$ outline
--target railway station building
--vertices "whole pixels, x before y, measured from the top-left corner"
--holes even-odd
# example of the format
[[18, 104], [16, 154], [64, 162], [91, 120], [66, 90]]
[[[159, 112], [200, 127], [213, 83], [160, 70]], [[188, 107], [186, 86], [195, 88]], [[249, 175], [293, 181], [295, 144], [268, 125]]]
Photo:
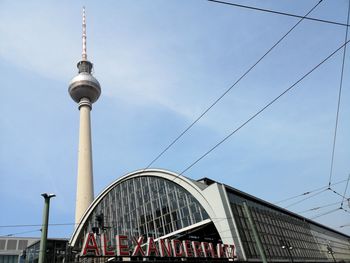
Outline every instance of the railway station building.
[[98, 262], [115, 261], [222, 261], [251, 262], [350, 262], [350, 237], [342, 233], [231, 187], [207, 178], [195, 180], [164, 170], [149, 169], [134, 172], [117, 179], [96, 197], [83, 216], [79, 225], [75, 230], [69, 243], [75, 261], [82, 261], [87, 258], [97, 258]]

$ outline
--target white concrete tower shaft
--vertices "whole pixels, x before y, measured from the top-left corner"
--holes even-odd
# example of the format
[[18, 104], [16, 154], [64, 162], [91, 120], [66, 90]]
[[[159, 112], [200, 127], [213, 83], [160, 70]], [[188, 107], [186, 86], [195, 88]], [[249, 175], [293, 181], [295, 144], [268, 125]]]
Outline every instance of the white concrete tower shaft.
[[77, 179], [76, 202], [75, 221], [77, 224], [80, 220], [83, 214], [92, 202], [94, 198], [93, 175], [92, 147], [91, 134], [91, 128], [90, 113], [92, 104], [88, 98], [82, 98], [79, 103], [80, 117], [79, 137], [78, 156], [78, 170]]
[[79, 74], [71, 80], [68, 90], [73, 100], [78, 103], [79, 107], [80, 115], [79, 140], [78, 153], [78, 164], [77, 185], [76, 200], [75, 223], [79, 225], [82, 216], [94, 199], [93, 180], [92, 144], [91, 133], [91, 129], [90, 112], [92, 108], [92, 104], [99, 98], [101, 91], [99, 82], [93, 77], [91, 73], [93, 66], [91, 62], [87, 60], [86, 43], [86, 25], [85, 8], [83, 8], [83, 30], [82, 39], [83, 45], [82, 60], [78, 62]]

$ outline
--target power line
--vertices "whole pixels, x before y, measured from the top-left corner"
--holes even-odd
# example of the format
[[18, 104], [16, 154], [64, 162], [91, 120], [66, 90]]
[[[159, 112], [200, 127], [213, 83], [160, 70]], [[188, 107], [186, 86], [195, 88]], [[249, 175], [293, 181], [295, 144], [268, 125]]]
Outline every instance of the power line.
[[[27, 227], [41, 227], [44, 225], [40, 224], [18, 224], [14, 225], [0, 225], [0, 228], [10, 228]], [[49, 226], [61, 226], [74, 225], [78, 225], [81, 223], [56, 223], [54, 224], [49, 224]]]
[[[300, 200], [289, 205], [283, 208], [288, 208], [295, 205], [305, 201], [324, 192], [329, 190], [343, 198], [344, 198], [346, 197], [342, 195], [338, 193], [338, 192], [333, 189], [329, 187], [325, 188], [322, 188], [324, 189], [312, 195]], [[312, 192], [306, 192], [309, 194]], [[339, 201], [338, 203], [340, 203]]]
[[326, 189], [329, 190], [333, 192], [335, 194], [343, 198], [347, 198], [345, 196], [339, 193], [333, 189], [331, 188]]
[[21, 232], [13, 233], [5, 235], [0, 236], [1, 237], [11, 237], [17, 235], [31, 233], [36, 232], [40, 232], [41, 230], [42, 229], [39, 229], [35, 230]]
[[337, 228], [340, 228], [349, 227], [350, 225], [350, 224], [345, 224], [347, 225], [342, 225]]
[[349, 182], [350, 178], [350, 174], [349, 174], [346, 186], [344, 191], [343, 198], [341, 203], [341, 207], [343, 207], [343, 202], [344, 204], [345, 197]]
[[338, 201], [339, 202], [336, 202], [325, 205], [312, 208], [298, 212], [296, 213], [299, 214], [304, 213], [312, 211], [314, 211], [325, 208], [327, 207], [336, 205], [342, 203]]
[[[303, 80], [315, 70], [334, 55], [347, 44], [350, 40], [349, 40], [343, 44], [334, 51], [305, 74], [293, 84], [276, 97], [257, 112], [253, 115], [246, 121], [216, 144], [206, 152], [197, 159], [180, 173], [179, 175], [181, 175], [190, 169], [196, 164], [213, 151], [219, 146], [223, 143], [247, 124], [258, 116], [284, 95], [287, 93]], [[174, 181], [177, 178], [175, 177]]]
[[[226, 5], [238, 7], [252, 10], [265, 12], [274, 14], [281, 15], [298, 18], [303, 18], [303, 16], [293, 14], [284, 12], [277, 11], [269, 9], [265, 9], [256, 7], [238, 4], [229, 2], [214, 0], [207, 0], [210, 2]], [[304, 19], [319, 22], [336, 25], [349, 27], [349, 22], [346, 24], [338, 22], [320, 19], [316, 18], [308, 17], [304, 17]], [[324, 0], [320, 0], [319, 3], [323, 1]]]
[[[328, 183], [327, 185], [305, 192], [301, 194], [286, 198], [287, 199], [283, 199], [274, 203], [274, 204], [278, 204], [284, 202], [289, 201], [296, 198], [307, 195], [312, 193], [326, 188], [327, 190], [329, 187]], [[343, 183], [343, 182], [347, 181], [347, 179], [343, 179], [345, 180], [342, 180], [332, 184], [330, 185], [332, 186]]]
[[312, 220], [326, 215], [333, 213], [341, 209], [339, 208], [335, 208], [337, 209], [333, 209], [324, 213], [323, 213], [311, 218]]
[[323, 213], [311, 218], [311, 219], [315, 219], [320, 217], [326, 215], [333, 213], [339, 210], [343, 210], [345, 212], [350, 214], [350, 211], [347, 210], [341, 207], [338, 208], [334, 209], [333, 209], [324, 213]]
[[[330, 170], [329, 181], [329, 186], [331, 183], [333, 172], [334, 159], [335, 151], [337, 134], [339, 118], [340, 105], [341, 101], [342, 89], [343, 82], [344, 68], [345, 62], [346, 48], [346, 44], [344, 47], [343, 54], [341, 70], [340, 82], [338, 96], [338, 101], [337, 105], [336, 118], [334, 131], [333, 142], [331, 160]], [[349, 23], [350, 9], [350, 2], [349, 2], [347, 18], [347, 24]], [[348, 27], [346, 27], [346, 30], [344, 43], [346, 43], [348, 38]]]
[[288, 208], [295, 205], [305, 201], [306, 200], [307, 200], [324, 192], [328, 190], [329, 189], [326, 189], [322, 190], [314, 194], [303, 199], [293, 203], [283, 208]]
[[[0, 225], [0, 228], [20, 228], [35, 227], [43, 227], [43, 225], [41, 224], [18, 224], [14, 225]], [[8, 234], [4, 235], [0, 235], [0, 237], [11, 237], [17, 235], [23, 234], [36, 232], [40, 232], [41, 230], [41, 228], [39, 229], [26, 231], [13, 233]], [[50, 226], [65, 226], [80, 225], [80, 223], [56, 223], [52, 224], [47, 224]]]
[[345, 212], [350, 214], [350, 211], [346, 209], [345, 210], [342, 206], [341, 208], [338, 208], [344, 211]]
[[302, 17], [300, 17], [300, 20], [290, 29], [269, 49], [265, 52], [263, 56], [262, 56], [242, 75], [220, 96], [201, 114], [185, 129], [161, 152], [150, 162], [144, 170], [148, 169], [153, 164], [166, 152], [185, 134], [207, 113], [225, 96], [231, 91], [233, 87], [234, 87], [256, 66], [278, 45], [306, 18], [321, 2], [320, 0], [316, 5], [312, 8]]

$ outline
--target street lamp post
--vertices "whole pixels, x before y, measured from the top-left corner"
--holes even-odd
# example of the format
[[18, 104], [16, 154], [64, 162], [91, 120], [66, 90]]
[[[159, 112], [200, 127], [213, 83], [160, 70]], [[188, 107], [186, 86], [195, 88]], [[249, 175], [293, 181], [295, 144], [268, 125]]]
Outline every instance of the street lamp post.
[[328, 255], [329, 253], [332, 257], [334, 262], [337, 262], [334, 256], [334, 252], [332, 248], [328, 243], [327, 245]]
[[41, 232], [41, 237], [39, 255], [39, 259], [38, 263], [45, 263], [46, 261], [46, 247], [47, 239], [48, 225], [49, 213], [50, 199], [53, 197], [55, 197], [55, 194], [50, 194], [45, 193], [41, 194], [44, 198], [45, 201], [43, 213], [43, 219]]
[[291, 251], [292, 249], [293, 251], [293, 246], [291, 245], [289, 241], [287, 241], [284, 239], [285, 240], [280, 240], [281, 244], [281, 248], [283, 249], [287, 249], [287, 251], [290, 257], [292, 263], [293, 261], [294, 263], [293, 257]]

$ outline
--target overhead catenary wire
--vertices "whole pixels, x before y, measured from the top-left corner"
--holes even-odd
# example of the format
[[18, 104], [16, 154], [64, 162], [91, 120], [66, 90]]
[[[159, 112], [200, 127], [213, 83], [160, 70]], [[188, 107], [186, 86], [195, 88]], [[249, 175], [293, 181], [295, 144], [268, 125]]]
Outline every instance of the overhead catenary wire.
[[339, 208], [335, 208], [337, 209], [333, 209], [329, 211], [319, 214], [311, 218], [313, 220], [326, 215], [333, 213], [341, 209]]
[[[337, 134], [339, 120], [339, 116], [341, 100], [342, 93], [343, 79], [345, 62], [346, 50], [346, 45], [345, 45], [343, 50], [342, 63], [341, 68], [340, 81], [338, 95], [337, 108], [336, 113], [336, 117], [334, 131], [332, 149], [331, 160], [330, 169], [329, 180], [329, 184], [330, 186], [331, 182], [333, 174], [335, 150], [336, 146]], [[349, 23], [350, 9], [350, 1], [349, 1], [347, 17], [347, 24]], [[344, 43], [346, 43], [348, 38], [348, 27], [346, 27], [345, 38]]]
[[[28, 227], [41, 227], [44, 225], [40, 224], [17, 224], [13, 225], [0, 225], [0, 228], [11, 228]], [[63, 226], [74, 225], [78, 225], [81, 223], [52, 223], [47, 225], [52, 226]]]
[[350, 211], [342, 207], [338, 208], [342, 210], [345, 212], [350, 214]]
[[303, 202], [324, 192], [328, 190], [327, 188], [322, 190], [318, 192], [316, 192], [316, 193], [305, 198], [303, 198], [303, 199], [288, 205], [283, 208], [288, 208]]
[[[302, 199], [298, 201], [284, 207], [284, 208], [288, 208], [292, 206], [296, 205], [305, 201], [312, 198], [313, 197], [318, 195], [329, 190], [333, 192], [335, 194], [343, 198], [347, 198], [346, 197], [340, 194], [329, 186], [327, 186], [327, 187], [320, 191], [312, 195]], [[309, 194], [312, 192], [306, 192]], [[347, 181], [349, 180], [344, 180]], [[340, 203], [339, 201], [338, 203]]]
[[[215, 0], [207, 0], [207, 1], [220, 4], [232, 6], [242, 8], [247, 9], [264, 12], [271, 13], [273, 14], [286, 16], [298, 18], [303, 18], [303, 17], [304, 16], [289, 13], [277, 11], [269, 9], [265, 9], [252, 6], [243, 5], [230, 2]], [[336, 25], [348, 27], [349, 25], [348, 21], [346, 24], [338, 22], [321, 19], [309, 17], [305, 17], [304, 19], [306, 19], [312, 21], [319, 22]], [[324, 0], [320, 0], [319, 3], [323, 1]]]
[[348, 178], [344, 192], [341, 204], [341, 207], [343, 207], [344, 201], [346, 198], [345, 196], [347, 191], [348, 186], [350, 178], [350, 173], [348, 177]]
[[42, 229], [38, 229], [34, 230], [20, 232], [12, 233], [4, 235], [0, 235], [0, 237], [11, 237], [17, 235], [25, 234], [29, 233], [40, 232], [41, 230]]
[[[319, 207], [314, 208], [306, 210], [307, 211], [299, 212], [301, 213], [314, 210], [318, 210], [318, 209], [330, 206], [336, 204], [341, 204], [339, 208], [339, 209], [343, 209], [343, 202], [346, 198], [348, 200], [350, 199], [345, 197], [347, 196], [343, 195], [342, 195], [333, 189], [329, 186], [328, 187], [323, 189], [322, 191], [318, 192], [315, 194], [311, 196], [305, 198], [301, 200], [291, 204], [285, 207], [286, 208], [288, 208], [295, 205], [305, 201], [328, 190], [337, 195], [341, 197], [343, 201], [330, 204]], [[347, 185], [349, 181], [350, 176], [346, 181], [347, 181]], [[346, 188], [347, 190], [347, 187]]]
[[[12, 236], [24, 234], [29, 233], [40, 232], [43, 225], [41, 224], [15, 224], [13, 225], [0, 225], [0, 228], [23, 228], [38, 227], [42, 227], [39, 229], [37, 229], [20, 232], [5, 234], [1, 234], [0, 237], [12, 237]], [[78, 226], [82, 223], [50, 223], [52, 224], [48, 224], [48, 226], [52, 227], [53, 226]]]
[[323, 0], [321, 0], [307, 12], [304, 16], [300, 17], [300, 20], [289, 29], [274, 45], [270, 48], [251, 66], [227, 89], [226, 89], [222, 95], [221, 95], [208, 107], [186, 128], [162, 151], [144, 168], [144, 170], [148, 169], [150, 167], [162, 156], [185, 134], [205, 115], [224, 97], [247, 75], [277, 46], [304, 20], [322, 1]]
[[[304, 192], [304, 193], [289, 197], [276, 202], [273, 204], [278, 204], [295, 199], [299, 197], [307, 195], [320, 190], [324, 189], [328, 189], [329, 187], [328, 183], [327, 185], [311, 190]], [[347, 179], [346, 179], [339, 181], [335, 183], [331, 184], [331, 186], [337, 185], [347, 181]]]
[[346, 198], [346, 197], [335, 190], [331, 188], [326, 189], [329, 190], [333, 192], [335, 194], [342, 198]]
[[[203, 154], [197, 159], [183, 170], [179, 175], [181, 175], [188, 171], [190, 169], [209, 154], [212, 152], [223, 143], [233, 135], [241, 129], [258, 116], [273, 104], [286, 94], [295, 87], [303, 80], [319, 67], [332, 57], [340, 50], [346, 45], [349, 43], [349, 40], [343, 44], [335, 50], [329, 55], [310, 70], [290, 86], [267, 104], [254, 114], [247, 120], [216, 144]], [[175, 180], [178, 176], [177, 176], [173, 179]]]
[[314, 211], [328, 207], [340, 204], [342, 203], [338, 201], [339, 202], [335, 202], [321, 206], [316, 207], [301, 211], [297, 212], [297, 214], [300, 214], [308, 212]]
[[350, 224], [345, 224], [347, 225], [342, 225], [336, 228], [339, 228], [350, 227]]

